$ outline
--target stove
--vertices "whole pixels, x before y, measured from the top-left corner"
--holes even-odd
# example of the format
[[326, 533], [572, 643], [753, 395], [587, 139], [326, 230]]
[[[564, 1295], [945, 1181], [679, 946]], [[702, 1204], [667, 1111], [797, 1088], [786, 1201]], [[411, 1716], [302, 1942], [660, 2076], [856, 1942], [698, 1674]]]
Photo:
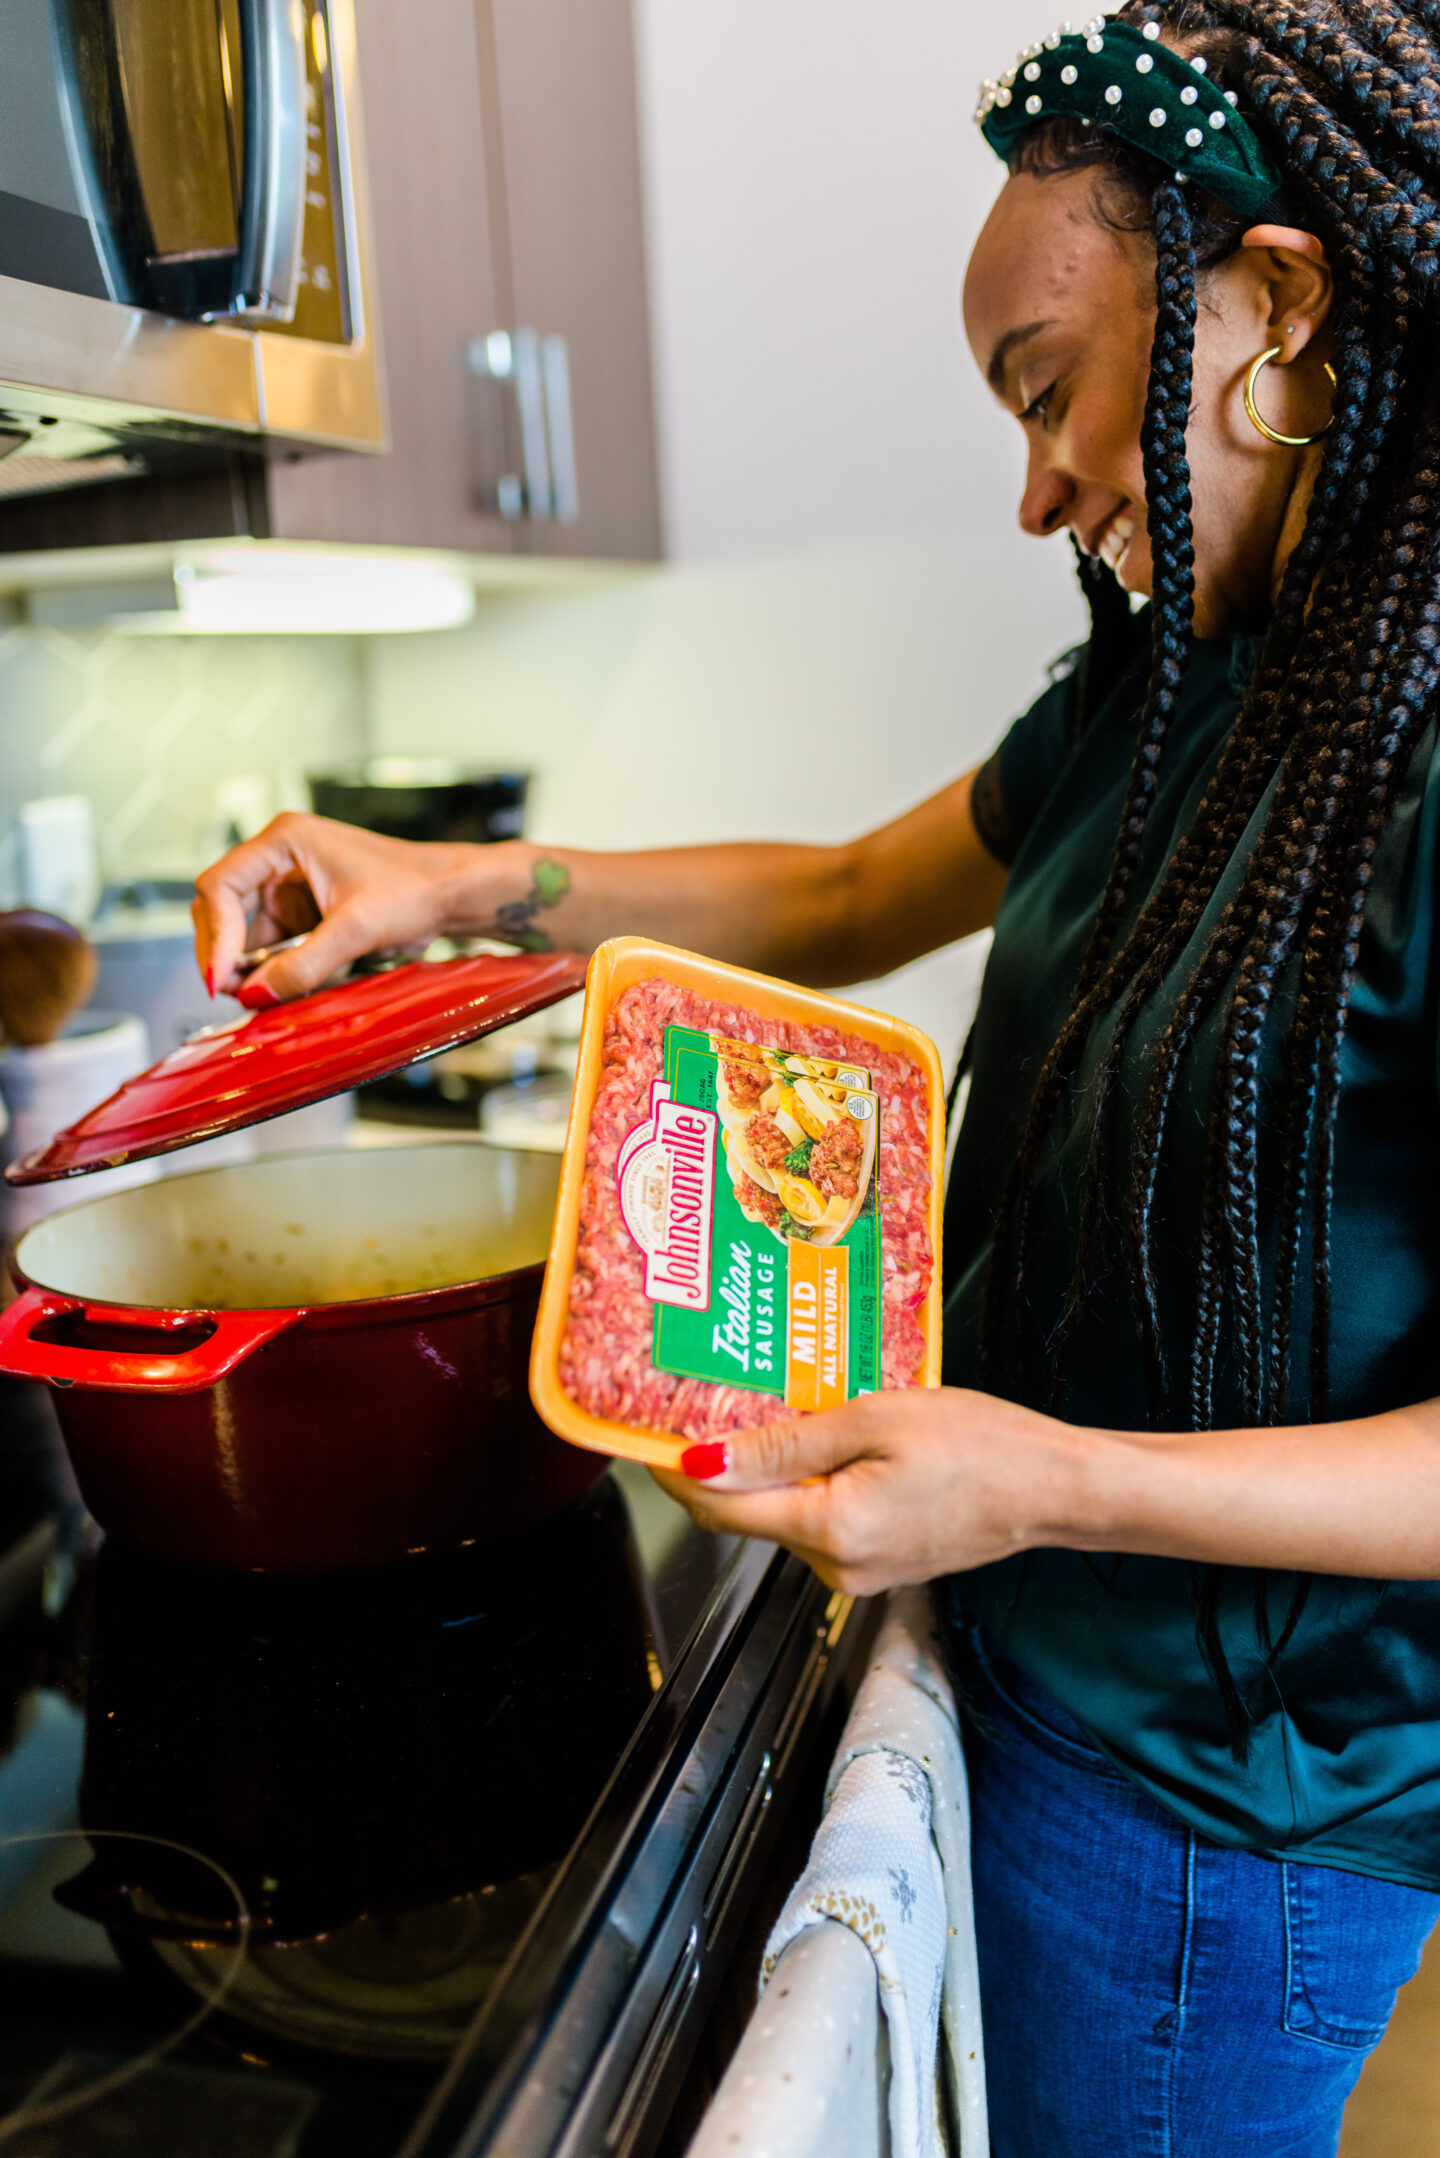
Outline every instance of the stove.
[[[83, 2158], [130, 2149], [178, 2158], [562, 2158], [654, 2151], [764, 1867], [775, 1829], [854, 1657], [852, 1610], [788, 1555], [703, 1537], [640, 1471], [618, 1464], [564, 1515], [526, 1534], [369, 1574], [227, 1576], [164, 1565], [95, 1539], [66, 1500], [62, 1478], [34, 1476], [45, 1397], [8, 1383], [0, 1404], [0, 1838], [0, 2158]], [[26, 1489], [7, 1515], [4, 1464], [24, 1461]]]

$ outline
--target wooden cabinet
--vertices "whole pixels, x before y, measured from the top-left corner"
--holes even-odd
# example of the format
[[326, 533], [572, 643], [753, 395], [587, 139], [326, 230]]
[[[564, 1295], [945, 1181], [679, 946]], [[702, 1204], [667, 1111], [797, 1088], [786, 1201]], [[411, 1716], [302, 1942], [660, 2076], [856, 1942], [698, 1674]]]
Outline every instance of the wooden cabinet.
[[512, 533], [481, 505], [504, 445], [476, 438], [473, 423], [484, 407], [464, 367], [469, 342], [504, 321], [493, 250], [481, 84], [483, 15], [471, 0], [357, 0], [356, 17], [368, 206], [391, 448], [382, 458], [339, 454], [276, 464], [270, 472], [270, 530], [276, 538], [333, 538], [484, 550], [509, 549]]
[[566, 334], [569, 348], [579, 500], [578, 521], [550, 528], [543, 543], [559, 552], [648, 558], [661, 551], [643, 232], [642, 189], [630, 0], [481, 0], [493, 26], [496, 91], [502, 135], [510, 291], [506, 296], [515, 321]]
[[[644, 559], [661, 551], [630, 0], [355, 0], [364, 158], [391, 442], [387, 455], [322, 454], [262, 460], [227, 452], [196, 470], [0, 504], [0, 549], [236, 535]], [[475, 374], [467, 360], [493, 333], [526, 329], [565, 340], [579, 513], [567, 521], [531, 514], [514, 483], [526, 470], [515, 387]]]

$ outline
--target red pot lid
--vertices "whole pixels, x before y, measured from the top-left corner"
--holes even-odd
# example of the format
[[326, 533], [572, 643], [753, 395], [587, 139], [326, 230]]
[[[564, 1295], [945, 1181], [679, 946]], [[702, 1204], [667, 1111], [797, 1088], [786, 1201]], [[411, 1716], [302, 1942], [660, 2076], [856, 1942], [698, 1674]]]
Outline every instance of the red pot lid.
[[577, 954], [564, 952], [548, 955], [484, 956], [407, 964], [340, 984], [203, 1032], [139, 1075], [37, 1151], [5, 1169], [6, 1180], [17, 1186], [44, 1183], [178, 1150], [343, 1092], [538, 1011], [583, 987], [587, 963]]

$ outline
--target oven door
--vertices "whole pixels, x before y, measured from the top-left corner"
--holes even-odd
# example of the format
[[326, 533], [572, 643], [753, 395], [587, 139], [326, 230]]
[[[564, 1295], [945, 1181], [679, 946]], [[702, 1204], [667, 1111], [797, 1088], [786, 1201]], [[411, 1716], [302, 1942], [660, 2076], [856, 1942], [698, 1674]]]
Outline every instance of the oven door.
[[[348, 0], [6, 0], [5, 66], [0, 71], [0, 408], [19, 459], [134, 452], [140, 440], [275, 437], [374, 448], [383, 441], [374, 328], [369, 316], [356, 135], [353, 22]], [[15, 492], [12, 457], [0, 465], [0, 490]]]

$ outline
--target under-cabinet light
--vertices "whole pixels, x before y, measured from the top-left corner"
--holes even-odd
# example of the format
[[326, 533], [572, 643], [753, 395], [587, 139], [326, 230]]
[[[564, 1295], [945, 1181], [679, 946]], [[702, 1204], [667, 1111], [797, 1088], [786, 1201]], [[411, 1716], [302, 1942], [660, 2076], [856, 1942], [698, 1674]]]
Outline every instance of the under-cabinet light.
[[171, 577], [137, 588], [95, 586], [32, 596], [31, 618], [70, 628], [101, 627], [136, 635], [215, 634], [387, 634], [455, 628], [471, 620], [476, 602], [473, 580], [451, 565], [399, 555], [353, 555], [267, 547], [215, 550], [177, 562]]
[[396, 556], [363, 558], [265, 550], [264, 554], [213, 555], [177, 565], [175, 584], [184, 631], [204, 633], [366, 634], [411, 632], [459, 627], [474, 615], [474, 583], [448, 566]]

